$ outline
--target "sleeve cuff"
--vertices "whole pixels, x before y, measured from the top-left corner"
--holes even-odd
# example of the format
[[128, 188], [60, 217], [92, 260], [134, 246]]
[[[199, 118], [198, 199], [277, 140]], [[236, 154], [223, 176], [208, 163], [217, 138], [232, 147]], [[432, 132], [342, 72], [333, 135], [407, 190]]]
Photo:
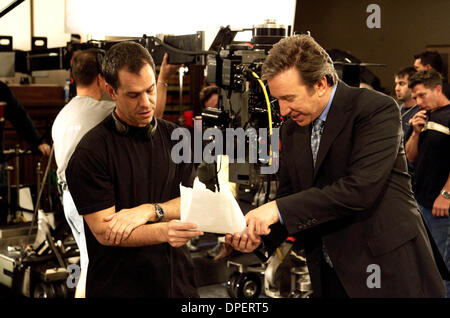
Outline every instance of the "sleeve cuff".
[[279, 219], [280, 224], [284, 225], [284, 222], [277, 206], [277, 212]]

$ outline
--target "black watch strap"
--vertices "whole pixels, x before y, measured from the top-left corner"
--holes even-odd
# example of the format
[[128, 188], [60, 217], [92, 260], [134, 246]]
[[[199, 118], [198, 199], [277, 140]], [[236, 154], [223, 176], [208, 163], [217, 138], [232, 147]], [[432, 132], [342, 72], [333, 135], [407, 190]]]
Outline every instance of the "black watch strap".
[[161, 206], [156, 203], [154, 203], [156, 215], [157, 215], [157, 218], [155, 222], [158, 222], [162, 220], [164, 216], [164, 211]]
[[440, 193], [444, 198], [449, 199], [450, 199], [450, 192], [444, 189], [444, 191], [443, 189]]

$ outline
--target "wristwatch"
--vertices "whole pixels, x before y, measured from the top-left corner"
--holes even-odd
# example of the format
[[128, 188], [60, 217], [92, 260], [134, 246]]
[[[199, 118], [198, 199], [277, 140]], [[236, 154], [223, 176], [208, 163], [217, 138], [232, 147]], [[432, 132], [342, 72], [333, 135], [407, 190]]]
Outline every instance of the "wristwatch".
[[155, 211], [157, 218], [155, 222], [158, 222], [162, 220], [164, 216], [164, 211], [161, 207], [161, 206], [156, 203], [154, 203], [155, 209]]
[[448, 199], [450, 199], [450, 194], [447, 190], [443, 189], [445, 190], [442, 190], [440, 194], [445, 198]]

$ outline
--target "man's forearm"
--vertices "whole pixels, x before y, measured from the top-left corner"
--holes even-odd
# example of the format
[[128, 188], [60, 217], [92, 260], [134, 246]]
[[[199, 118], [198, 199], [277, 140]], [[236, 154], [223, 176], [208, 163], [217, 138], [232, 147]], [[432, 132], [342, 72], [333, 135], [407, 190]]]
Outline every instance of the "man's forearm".
[[153, 245], [159, 244], [167, 242], [167, 235], [164, 233], [167, 233], [167, 222], [160, 222], [162, 223], [149, 224], [140, 226], [134, 229], [130, 235], [126, 240], [122, 240], [118, 245], [110, 241], [106, 241], [104, 245], [126, 247], [137, 247]]
[[162, 80], [158, 78], [157, 87], [157, 99], [156, 103], [155, 116], [158, 118], [162, 118], [163, 114], [164, 113], [166, 104], [167, 96], [168, 83], [164, 80]]
[[[127, 240], [134, 230], [144, 225], [148, 225], [157, 222], [160, 214], [156, 213], [156, 208], [154, 203], [146, 203], [130, 209], [123, 209], [115, 213], [115, 206], [93, 214], [89, 216], [85, 216], [86, 221], [92, 229], [95, 236], [101, 244], [106, 245], [112, 243], [117, 245], [123, 240]], [[180, 198], [176, 198], [163, 203], [158, 203], [160, 207], [164, 210], [164, 215], [160, 222], [168, 222], [172, 220], [178, 220], [180, 217]], [[134, 244], [144, 244], [144, 245], [161, 243], [158, 240], [147, 242], [148, 237], [142, 237], [138, 235]], [[166, 232], [167, 235], [167, 227]]]
[[407, 159], [410, 163], [414, 163], [417, 159], [418, 155], [418, 151], [419, 137], [420, 135], [414, 132], [413, 132], [407, 142], [405, 146], [405, 150]]
[[[133, 225], [131, 230], [128, 226], [132, 223], [126, 223], [120, 222], [118, 227], [122, 232], [124, 231], [123, 224], [125, 224], [125, 228], [130, 232], [127, 236], [127, 240], [122, 240], [122, 233], [120, 233], [119, 237], [116, 237], [117, 231], [115, 230], [111, 232], [110, 226], [112, 221], [107, 219], [111, 216], [118, 215], [114, 212], [116, 207], [112, 206], [112, 207], [94, 213], [83, 215], [84, 219], [92, 233], [99, 243], [106, 246], [142, 246], [158, 244], [165, 242], [167, 239], [167, 222], [161, 222], [150, 224], [145, 224], [147, 219], [143, 219], [138, 226]], [[146, 208], [146, 205], [142, 205], [141, 208]]]
[[175, 219], [180, 219], [180, 197], [173, 199], [163, 203], [158, 203], [162, 208], [164, 211], [164, 216], [163, 221], [169, 221]]
[[[163, 203], [157, 203], [164, 211], [164, 217], [161, 221], [169, 221], [173, 219], [180, 219], [180, 197], [167, 201]], [[128, 210], [133, 211], [143, 214], [141, 215], [147, 215], [148, 213], [147, 221], [152, 222], [156, 221], [157, 215], [155, 209], [156, 209], [153, 203], [147, 203]]]
[[180, 247], [186, 244], [192, 238], [205, 234], [201, 231], [196, 230], [197, 226], [195, 223], [182, 222], [174, 220], [169, 222], [161, 222], [153, 224], [148, 224], [140, 226], [134, 229], [128, 238], [114, 244], [109, 241], [103, 245], [129, 247], [136, 247], [154, 245], [168, 242], [173, 247]]

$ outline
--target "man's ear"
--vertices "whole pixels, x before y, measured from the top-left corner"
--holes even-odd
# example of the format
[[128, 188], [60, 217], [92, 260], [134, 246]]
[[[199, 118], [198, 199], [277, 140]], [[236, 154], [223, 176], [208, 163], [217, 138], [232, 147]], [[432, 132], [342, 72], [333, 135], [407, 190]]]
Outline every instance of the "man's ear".
[[425, 66], [426, 70], [432, 70], [432, 66], [430, 64], [426, 64]]
[[105, 83], [103, 76], [100, 74], [98, 74], [96, 78], [97, 84], [100, 86], [104, 85]]
[[436, 85], [433, 90], [438, 94], [443, 94], [442, 85]]
[[110, 84], [106, 83], [105, 82], [106, 91], [112, 100], [115, 101], [117, 100], [116, 94], [114, 89]]
[[317, 93], [319, 97], [321, 97], [325, 94], [328, 87], [327, 77], [326, 79], [325, 75], [324, 77], [314, 84], [314, 89], [316, 93]]

